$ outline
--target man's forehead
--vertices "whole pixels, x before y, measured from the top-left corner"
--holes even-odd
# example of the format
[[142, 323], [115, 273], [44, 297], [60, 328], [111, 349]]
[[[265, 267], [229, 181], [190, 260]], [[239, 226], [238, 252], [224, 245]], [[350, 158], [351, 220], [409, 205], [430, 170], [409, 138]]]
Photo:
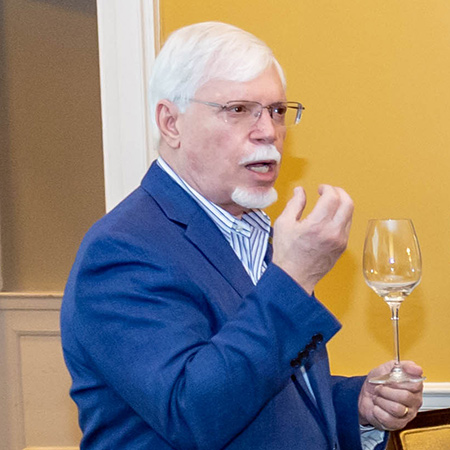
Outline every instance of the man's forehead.
[[206, 94], [212, 96], [216, 99], [229, 97], [231, 95], [233, 100], [245, 99], [245, 95], [276, 95], [284, 97], [285, 91], [280, 78], [276, 71], [272, 71], [266, 70], [261, 74], [254, 78], [246, 81], [239, 81], [221, 78], [214, 78], [207, 81], [197, 89], [196, 94]]

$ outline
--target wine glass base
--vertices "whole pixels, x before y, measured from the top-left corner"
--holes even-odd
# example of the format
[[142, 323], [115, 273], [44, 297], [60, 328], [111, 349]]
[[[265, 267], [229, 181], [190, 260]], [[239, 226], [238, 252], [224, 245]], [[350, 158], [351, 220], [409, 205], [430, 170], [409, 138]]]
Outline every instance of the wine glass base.
[[407, 383], [415, 383], [423, 381], [427, 378], [425, 377], [413, 377], [403, 372], [400, 373], [396, 372], [390, 372], [390, 373], [377, 377], [371, 378], [368, 383], [375, 384], [386, 384]]

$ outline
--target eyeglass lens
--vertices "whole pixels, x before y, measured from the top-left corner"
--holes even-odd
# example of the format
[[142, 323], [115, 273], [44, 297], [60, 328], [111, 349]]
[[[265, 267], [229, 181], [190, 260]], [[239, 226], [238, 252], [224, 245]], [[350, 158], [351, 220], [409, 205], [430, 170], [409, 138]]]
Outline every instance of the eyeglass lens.
[[231, 102], [223, 107], [224, 117], [226, 122], [231, 124], [244, 123], [251, 125], [257, 122], [262, 114], [264, 109], [267, 109], [269, 114], [276, 125], [285, 126], [291, 126], [296, 124], [300, 119], [302, 109], [301, 105], [294, 103], [277, 103], [263, 107], [260, 103], [254, 102]]

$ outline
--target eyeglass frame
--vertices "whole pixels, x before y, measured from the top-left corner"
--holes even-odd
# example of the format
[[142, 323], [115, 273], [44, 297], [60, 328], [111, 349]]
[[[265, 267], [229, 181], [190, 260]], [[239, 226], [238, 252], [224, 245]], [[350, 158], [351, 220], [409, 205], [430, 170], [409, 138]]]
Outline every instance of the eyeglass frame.
[[268, 113], [273, 121], [273, 109], [279, 105], [283, 105], [287, 107], [287, 108], [296, 106], [297, 112], [294, 123], [291, 125], [281, 125], [279, 126], [289, 127], [297, 125], [300, 121], [302, 113], [305, 108], [301, 103], [297, 102], [287, 101], [289, 102], [275, 102], [271, 104], [264, 106], [259, 102], [255, 101], [247, 100], [235, 100], [229, 101], [225, 104], [221, 104], [213, 102], [204, 101], [196, 99], [189, 99], [190, 102], [207, 105], [208, 106], [220, 108], [221, 112], [225, 111], [227, 107], [231, 104], [236, 103], [249, 103], [258, 105], [261, 107], [261, 111], [257, 117], [254, 123], [257, 123], [261, 117], [263, 109], [267, 109]]

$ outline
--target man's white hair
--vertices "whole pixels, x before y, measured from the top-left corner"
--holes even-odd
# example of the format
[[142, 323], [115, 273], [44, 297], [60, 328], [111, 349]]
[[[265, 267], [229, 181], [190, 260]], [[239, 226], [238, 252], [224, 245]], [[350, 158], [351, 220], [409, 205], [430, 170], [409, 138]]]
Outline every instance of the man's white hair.
[[283, 70], [270, 49], [265, 43], [250, 33], [231, 25], [219, 22], [205, 22], [187, 26], [177, 30], [171, 34], [157, 57], [153, 68], [149, 86], [150, 114], [152, 119], [153, 135], [157, 146], [160, 138], [155, 118], [157, 103], [164, 98], [177, 104], [183, 112], [198, 89], [211, 79], [217, 79], [241, 82], [249, 81], [256, 78], [272, 65], [276, 67], [284, 88], [286, 84]]

